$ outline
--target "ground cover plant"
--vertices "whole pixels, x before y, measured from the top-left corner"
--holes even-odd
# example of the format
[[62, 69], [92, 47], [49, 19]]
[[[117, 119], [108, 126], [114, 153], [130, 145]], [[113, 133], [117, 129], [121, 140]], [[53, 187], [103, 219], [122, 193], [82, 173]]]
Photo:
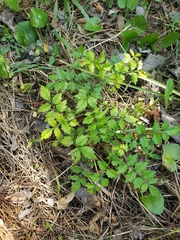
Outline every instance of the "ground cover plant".
[[[26, 239], [104, 239], [160, 239], [171, 239], [179, 235], [179, 187], [180, 125], [177, 118], [179, 109], [180, 94], [179, 79], [179, 37], [178, 4], [174, 1], [172, 14], [165, 4], [157, 1], [149, 3], [145, 1], [98, 1], [84, 3], [74, 0], [61, 2], [57, 1], [34, 1], [22, 4], [17, 1], [3, 1], [0, 19], [2, 23], [2, 42], [0, 52], [0, 76], [2, 80], [2, 106], [1, 110], [2, 152], [6, 158], [1, 164], [3, 196], [1, 200], [4, 205], [1, 217], [9, 227], [15, 224], [16, 228], [12, 237]], [[159, 28], [154, 32], [151, 25], [155, 26], [152, 12], [160, 9], [164, 14], [164, 32]], [[18, 209], [13, 213], [11, 204], [6, 203], [8, 199]], [[165, 64], [169, 66], [169, 71], [161, 68]], [[19, 13], [23, 9], [24, 15], [19, 20]], [[6, 221], [6, 216], [17, 221]], [[145, 12], [139, 14], [137, 7]], [[176, 119], [170, 112], [175, 111]], [[21, 174], [21, 179], [17, 178], [17, 173]], [[154, 57], [146, 63], [149, 56]], [[140, 218], [135, 221], [135, 216]], [[113, 30], [114, 25], [117, 29]]]

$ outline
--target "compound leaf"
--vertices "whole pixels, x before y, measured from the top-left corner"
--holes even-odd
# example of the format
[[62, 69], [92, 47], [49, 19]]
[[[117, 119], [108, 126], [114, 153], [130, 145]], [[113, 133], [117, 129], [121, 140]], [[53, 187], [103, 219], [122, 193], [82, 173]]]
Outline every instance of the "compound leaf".
[[87, 146], [81, 146], [83, 147], [79, 147], [79, 149], [82, 154], [85, 158], [92, 159], [97, 159], [97, 158], [94, 151], [91, 147]]

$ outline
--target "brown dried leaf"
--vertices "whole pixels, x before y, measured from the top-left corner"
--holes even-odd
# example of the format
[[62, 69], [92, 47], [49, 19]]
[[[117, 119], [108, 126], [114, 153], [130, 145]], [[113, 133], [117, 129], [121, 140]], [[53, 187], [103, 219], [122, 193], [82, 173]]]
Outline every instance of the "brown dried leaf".
[[122, 31], [124, 28], [124, 16], [123, 18], [122, 14], [119, 14], [117, 18], [117, 22], [119, 30]]
[[90, 221], [89, 224], [89, 231], [94, 234], [99, 235], [100, 235], [100, 228], [96, 222]]
[[11, 9], [6, 8], [1, 12], [0, 13], [0, 21], [4, 23], [4, 24], [8, 26], [8, 28], [12, 30], [13, 32], [15, 31], [14, 22], [14, 14], [9, 10]]
[[94, 2], [93, 4], [96, 8], [96, 10], [102, 14], [104, 13], [104, 9], [101, 4], [100, 2]]
[[100, 235], [100, 228], [96, 222], [96, 220], [97, 222], [102, 215], [101, 213], [97, 213], [92, 219], [89, 223], [89, 230], [90, 232], [95, 234]]
[[80, 18], [75, 21], [79, 24], [82, 24], [86, 22], [85, 18]]
[[59, 199], [59, 201], [57, 203], [57, 208], [60, 210], [65, 210], [68, 206], [69, 202], [70, 202], [74, 199], [75, 193], [72, 192], [70, 193], [64, 197]]
[[87, 33], [86, 30], [79, 25], [78, 24], [78, 29], [80, 33], [80, 34], [85, 35]]
[[153, 110], [148, 109], [146, 112], [146, 117], [149, 121], [154, 122], [154, 121], [159, 122], [160, 120], [160, 110], [157, 108], [156, 108]]
[[15, 151], [18, 147], [18, 144], [16, 138], [17, 140], [17, 136], [13, 137], [12, 140], [11, 151]]
[[16, 192], [11, 196], [11, 200], [13, 203], [17, 203], [21, 204], [25, 202], [25, 200], [30, 199], [32, 196], [32, 192], [24, 190], [23, 191], [17, 192]]
[[19, 220], [23, 220], [26, 216], [30, 214], [31, 210], [32, 209], [26, 209], [22, 211], [21, 211], [18, 216]]

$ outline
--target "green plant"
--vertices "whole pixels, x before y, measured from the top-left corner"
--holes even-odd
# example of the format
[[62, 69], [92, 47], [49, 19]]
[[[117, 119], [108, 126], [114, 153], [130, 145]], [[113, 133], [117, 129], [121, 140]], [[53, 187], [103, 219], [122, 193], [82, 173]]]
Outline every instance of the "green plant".
[[3, 42], [4, 42], [8, 41], [13, 42], [13, 37], [10, 32], [10, 31], [7, 27], [3, 26], [1, 26], [3, 29], [3, 34], [1, 40]]
[[160, 49], [157, 47], [157, 43], [161, 48], [167, 48], [172, 44], [173, 44], [179, 39], [180, 35], [178, 32], [172, 32], [161, 38], [160, 38], [158, 33], [156, 33], [148, 34], [143, 37], [140, 37], [145, 33], [147, 25], [147, 21], [144, 16], [139, 16], [135, 15], [135, 16], [126, 22], [124, 29], [121, 33], [122, 39], [122, 47], [127, 51], [128, 51], [130, 43], [135, 40], [141, 48], [148, 47], [146, 46], [151, 46], [151, 47], [153, 51], [157, 51]]
[[100, 18], [96, 16], [91, 18], [89, 18], [88, 14], [86, 12], [79, 2], [76, 0], [72, 0], [72, 1], [81, 12], [83, 15], [86, 21], [85, 26], [84, 24], [84, 28], [88, 31], [95, 32], [102, 30], [101, 26], [99, 25], [100, 21]]
[[24, 46], [26, 47], [27, 46], [36, 42], [38, 36], [35, 28], [39, 28], [38, 29], [42, 28], [46, 26], [48, 20], [48, 16], [47, 13], [41, 10], [35, 8], [31, 8], [30, 17], [30, 21], [26, 21], [18, 23], [15, 30], [14, 36], [17, 42], [18, 42]]
[[18, 11], [20, 11], [19, 2], [19, 0], [3, 0], [3, 1], [7, 6], [13, 10]]
[[117, 1], [119, 8], [125, 8], [129, 10], [134, 10], [135, 9], [137, 5], [139, 0], [117, 0]]
[[53, 232], [53, 228], [51, 223], [47, 221], [46, 224], [46, 230], [51, 230], [49, 231]]
[[166, 23], [166, 26], [170, 27], [172, 31], [178, 31], [180, 27], [179, 14], [178, 12], [172, 12], [171, 17], [171, 18], [170, 20], [167, 16], [167, 19], [168, 23]]
[[12, 76], [12, 71], [11, 73], [10, 68], [9, 64], [8, 64], [6, 59], [1, 55], [0, 56], [0, 76], [3, 78], [8, 79], [6, 78], [11, 78]]
[[[55, 72], [49, 76], [50, 82], [45, 86], [41, 86], [40, 95], [46, 102], [39, 107], [39, 112], [45, 113], [45, 122], [49, 123], [50, 127], [42, 132], [41, 136], [41, 140], [52, 137], [53, 141], [53, 145], [61, 145], [72, 148], [70, 154], [75, 164], [71, 167], [72, 173], [68, 178], [73, 181], [72, 189], [75, 193], [82, 186], [87, 187], [90, 193], [108, 186], [110, 179], [118, 178], [121, 173], [124, 176], [125, 182], [131, 184], [135, 190], [137, 189], [141, 195], [141, 200], [148, 209], [156, 214], [162, 214], [164, 207], [164, 200], [162, 195], [156, 186], [159, 180], [156, 176], [156, 171], [151, 169], [149, 166], [152, 160], [160, 160], [159, 156], [154, 152], [155, 146], [161, 146], [163, 140], [167, 142], [170, 134], [176, 133], [180, 130], [172, 127], [170, 131], [168, 124], [159, 125], [156, 121], [152, 128], [148, 129], [141, 123], [139, 118], [143, 112], [143, 103], [138, 103], [135, 107], [119, 111], [117, 105], [105, 100], [103, 93], [107, 87], [111, 91], [117, 92], [121, 85], [126, 85], [126, 79], [128, 75], [134, 85], [137, 83], [139, 74], [143, 74], [140, 68], [139, 54], [134, 54], [133, 50], [130, 54], [125, 54], [125, 58], [120, 62], [114, 61], [107, 59], [103, 51], [97, 59], [95, 55], [92, 51], [85, 51], [81, 46], [77, 51], [72, 53], [72, 57], [75, 59], [73, 64], [66, 63], [62, 69], [56, 68]], [[171, 89], [166, 95], [167, 98], [174, 90]], [[101, 148], [101, 155], [97, 154], [98, 148]]]
[[138, 36], [143, 35], [141, 34], [145, 32], [147, 26], [147, 22], [144, 16], [134, 16], [134, 17], [127, 21], [125, 25], [126, 30], [122, 31], [121, 35], [123, 40], [122, 45], [125, 50], [128, 50], [129, 48], [129, 43], [138, 38]]
[[107, 3], [108, 8], [112, 8], [114, 4], [114, 0], [101, 0], [102, 2]]

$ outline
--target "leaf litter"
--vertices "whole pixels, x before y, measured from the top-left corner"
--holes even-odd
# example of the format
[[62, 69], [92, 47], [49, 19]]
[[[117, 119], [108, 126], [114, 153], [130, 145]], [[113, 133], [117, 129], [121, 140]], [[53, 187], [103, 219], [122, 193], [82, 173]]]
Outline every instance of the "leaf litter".
[[[115, 183], [114, 181], [111, 186], [98, 194], [98, 196], [90, 195], [85, 189], [81, 188], [75, 195], [69, 191], [68, 178], [69, 166], [72, 164], [70, 158], [67, 165], [63, 163], [68, 159], [68, 153], [60, 152], [56, 155], [54, 155], [49, 141], [41, 143], [38, 147], [27, 147], [28, 141], [32, 139], [36, 140], [38, 133], [43, 131], [45, 127], [43, 119], [37, 118], [33, 120], [32, 125], [28, 125], [32, 118], [29, 115], [26, 123], [25, 111], [37, 111], [32, 102], [37, 102], [37, 96], [25, 94], [22, 98], [21, 94], [16, 93], [21, 100], [16, 106], [16, 112], [11, 106], [11, 94], [4, 88], [3, 97], [1, 101], [1, 118], [0, 122], [1, 136], [1, 171], [6, 175], [8, 182], [2, 195], [3, 204], [2, 207], [8, 216], [9, 221], [7, 221], [9, 227], [21, 226], [21, 230], [15, 234], [17, 240], [24, 237], [28, 234], [34, 235], [33, 239], [54, 239], [58, 235], [62, 235], [64, 239], [110, 239], [112, 235], [116, 239], [146, 239], [153, 236], [158, 236], [165, 232], [170, 228], [178, 225], [179, 221], [178, 198], [179, 194], [179, 175], [175, 173], [177, 191], [175, 196], [170, 183], [174, 181], [174, 177], [170, 174], [167, 171], [164, 178], [164, 169], [159, 169], [159, 173], [166, 182], [165, 187], [170, 190], [163, 191], [167, 196], [167, 210], [163, 216], [153, 216], [139, 207], [137, 203], [138, 195], [134, 196], [129, 185], [122, 186], [121, 178]], [[74, 45], [78, 45], [78, 41], [85, 42], [86, 47], [91, 43], [95, 50], [98, 52], [105, 48], [111, 54], [115, 49], [119, 49], [113, 54], [118, 56], [122, 59], [122, 54], [119, 50], [120, 44], [120, 38], [117, 36], [114, 43], [112, 37], [116, 36], [117, 32], [122, 30], [124, 26], [124, 10], [120, 10], [116, 8], [109, 10], [105, 4], [96, 1], [87, 13], [91, 16], [97, 16], [101, 19], [101, 23], [108, 21], [108, 28], [103, 32], [96, 33], [96, 39], [88, 35], [87, 31], [83, 31], [84, 27], [80, 25], [81, 32], [72, 34], [69, 30], [69, 37]], [[156, 70], [158, 66], [165, 64], [166, 57], [159, 54], [154, 54], [150, 53], [144, 63], [144, 70], [149, 71]], [[58, 12], [57, 30], [62, 34], [64, 30], [72, 28], [69, 23], [64, 22], [64, 11], [63, 9]], [[1, 21], [14, 32], [14, 17], [9, 11], [1, 13]], [[169, 114], [161, 109], [161, 119], [168, 121], [173, 126], [177, 126], [177, 121]], [[127, 104], [131, 105], [132, 99], [128, 91], [125, 88], [121, 98]], [[37, 86], [37, 79], [43, 79], [43, 75], [33, 73], [31, 81]], [[61, 187], [61, 196], [57, 192], [57, 180], [54, 173], [57, 171]], [[53, 232], [46, 231], [45, 220], [53, 224]], [[67, 52], [62, 43], [57, 43], [61, 46], [62, 55], [66, 60]], [[155, 109], [148, 113], [155, 121], [158, 110]], [[179, 70], [175, 63], [173, 73], [178, 78]], [[157, 227], [155, 229], [142, 224], [142, 220], [149, 224]], [[144, 15], [142, 7], [136, 10], [138, 15]], [[109, 92], [108, 97], [115, 102], [118, 100]], [[29, 82], [29, 77], [23, 75], [23, 82]], [[168, 219], [175, 215], [172, 227]], [[53, 12], [49, 13], [53, 19]], [[168, 228], [163, 224], [166, 221]], [[137, 49], [132, 43], [132, 48]], [[179, 141], [179, 137], [173, 140]], [[37, 161], [39, 166], [35, 168]], [[77, 232], [81, 236], [77, 238]], [[23, 125], [23, 129], [18, 127]], [[172, 198], [174, 202], [172, 207]], [[15, 217], [18, 219], [14, 222]], [[114, 18], [114, 14], [118, 15]], [[77, 218], [77, 213], [80, 213]]]

